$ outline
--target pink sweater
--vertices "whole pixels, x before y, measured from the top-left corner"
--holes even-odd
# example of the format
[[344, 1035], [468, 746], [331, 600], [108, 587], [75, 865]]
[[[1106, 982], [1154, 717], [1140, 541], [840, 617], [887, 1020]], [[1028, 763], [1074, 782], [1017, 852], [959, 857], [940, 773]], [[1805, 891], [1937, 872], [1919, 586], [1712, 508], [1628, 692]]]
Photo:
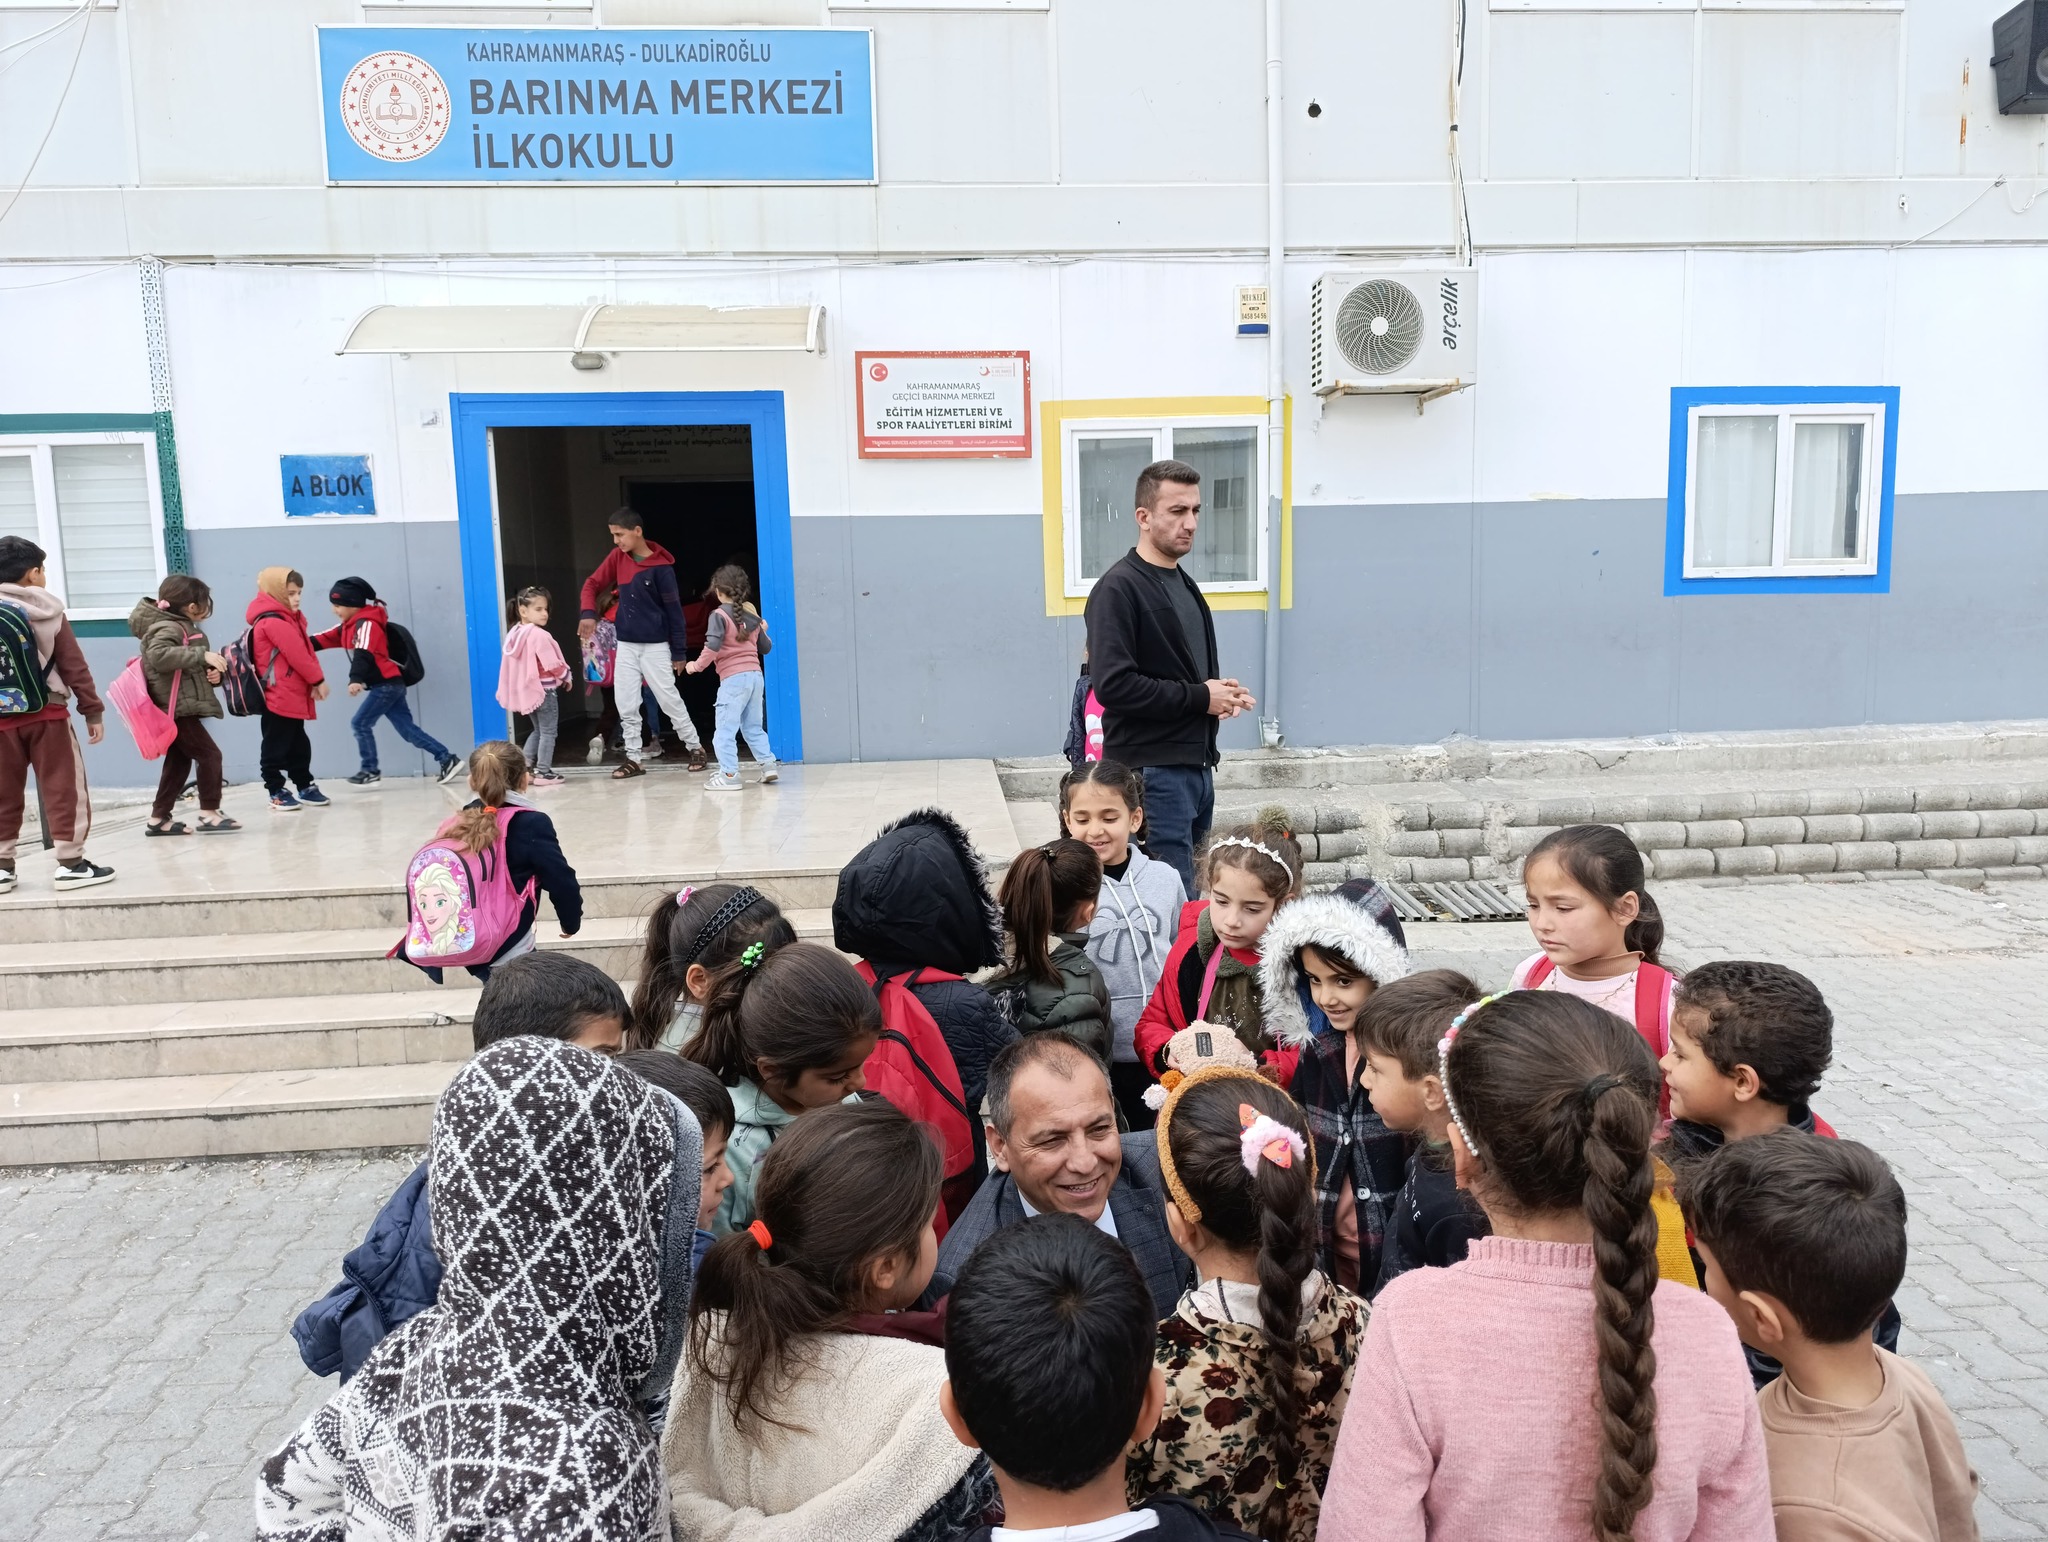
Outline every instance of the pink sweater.
[[496, 698], [500, 705], [512, 711], [530, 715], [536, 711], [547, 693], [568, 682], [569, 669], [559, 646], [545, 629], [522, 622], [512, 625], [504, 640], [501, 659], [501, 673]]
[[[1391, 1282], [1375, 1302], [1321, 1509], [1318, 1542], [1371, 1542], [1431, 1538], [1457, 1542], [1583, 1542], [1591, 1535], [1590, 1506], [1598, 1459], [1591, 1247], [1487, 1237], [1473, 1242], [1467, 1260], [1446, 1269], [1417, 1269]], [[1665, 1282], [1654, 1297], [1658, 1454], [1652, 1501], [1634, 1522], [1635, 1542], [1772, 1542], [1774, 1530], [1762, 1429], [1746, 1364], [1731, 1321], [1706, 1294]]]

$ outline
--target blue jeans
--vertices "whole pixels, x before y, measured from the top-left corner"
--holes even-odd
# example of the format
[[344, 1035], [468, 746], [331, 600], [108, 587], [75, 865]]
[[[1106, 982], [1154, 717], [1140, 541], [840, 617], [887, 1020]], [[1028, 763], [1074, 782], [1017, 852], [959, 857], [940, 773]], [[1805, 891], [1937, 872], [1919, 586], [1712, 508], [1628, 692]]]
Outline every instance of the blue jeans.
[[416, 724], [411, 715], [404, 685], [393, 681], [366, 689], [351, 724], [358, 747], [362, 771], [375, 773], [380, 770], [374, 732], [377, 721], [387, 718], [403, 740], [433, 757], [437, 766], [452, 754], [449, 750]]
[[721, 773], [734, 776], [738, 775], [737, 738], [743, 734], [758, 767], [765, 770], [776, 764], [765, 726], [765, 677], [759, 670], [750, 670], [721, 680], [716, 700], [713, 741]]
[[1214, 783], [1211, 768], [1192, 766], [1150, 766], [1142, 769], [1144, 788], [1144, 849], [1152, 859], [1171, 865], [1181, 874], [1189, 898], [1198, 896], [1193, 857], [1195, 847], [1208, 835], [1214, 815]]

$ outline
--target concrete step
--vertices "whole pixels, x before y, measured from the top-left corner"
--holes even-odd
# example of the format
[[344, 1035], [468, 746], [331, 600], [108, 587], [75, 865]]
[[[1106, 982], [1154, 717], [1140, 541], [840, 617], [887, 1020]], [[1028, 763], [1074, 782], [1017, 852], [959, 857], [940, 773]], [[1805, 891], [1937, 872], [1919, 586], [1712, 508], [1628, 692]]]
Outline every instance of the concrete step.
[[[426, 978], [408, 964], [385, 956], [400, 934], [395, 927], [136, 938], [111, 947], [106, 940], [0, 944], [0, 1010], [11, 1011], [419, 991]], [[618, 980], [635, 976], [645, 935], [638, 917], [588, 917], [576, 937], [563, 939], [545, 910], [537, 932], [545, 947], [582, 956]], [[800, 909], [787, 912], [801, 937], [830, 942], [830, 910]], [[456, 972], [448, 982], [469, 984], [469, 976]]]
[[462, 975], [463, 984], [351, 995], [157, 1003], [64, 1010], [32, 1009], [0, 1012], [0, 1083], [108, 1080], [419, 1063], [462, 1059], [471, 1051], [471, 1022], [480, 989]]
[[[17, 894], [0, 901], [0, 933], [8, 944], [119, 941], [176, 935], [235, 934], [402, 928], [407, 914], [403, 890], [393, 884], [241, 888], [226, 891], [158, 894], [124, 892], [118, 878], [113, 883], [63, 894]], [[579, 875], [587, 918], [645, 918], [664, 893], [673, 893], [685, 883], [748, 882], [787, 910], [829, 908], [837, 891], [836, 869], [814, 869], [765, 874]]]
[[425, 1144], [429, 1132], [434, 1101], [458, 1068], [457, 1060], [405, 1064], [106, 1080], [32, 1082], [0, 1086], [0, 1166], [240, 1155]]

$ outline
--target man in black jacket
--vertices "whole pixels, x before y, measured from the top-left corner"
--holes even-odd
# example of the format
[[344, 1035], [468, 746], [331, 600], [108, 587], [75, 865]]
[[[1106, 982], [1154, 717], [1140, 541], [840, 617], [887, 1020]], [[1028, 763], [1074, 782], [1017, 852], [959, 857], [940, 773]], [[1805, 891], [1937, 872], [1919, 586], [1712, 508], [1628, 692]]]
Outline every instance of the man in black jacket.
[[1213, 814], [1218, 721], [1256, 707], [1252, 695], [1235, 679], [1221, 678], [1213, 618], [1196, 582], [1178, 567], [1192, 547], [1201, 512], [1200, 473], [1183, 462], [1168, 460], [1145, 466], [1136, 483], [1137, 546], [1096, 580], [1085, 608], [1091, 679], [1104, 709], [1104, 758], [1141, 769], [1145, 785], [1145, 847], [1150, 856], [1177, 868], [1191, 897], [1196, 891], [1192, 852], [1209, 830]]

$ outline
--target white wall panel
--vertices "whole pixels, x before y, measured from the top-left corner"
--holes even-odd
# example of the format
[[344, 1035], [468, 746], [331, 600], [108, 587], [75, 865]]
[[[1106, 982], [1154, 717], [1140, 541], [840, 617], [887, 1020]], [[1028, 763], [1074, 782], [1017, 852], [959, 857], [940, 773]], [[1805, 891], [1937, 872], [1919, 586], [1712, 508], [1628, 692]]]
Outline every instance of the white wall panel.
[[865, 14], [857, 19], [874, 27], [879, 176], [890, 182], [994, 183], [1047, 181], [1052, 175], [1050, 13], [930, 13]]
[[1890, 383], [1886, 355], [1891, 259], [1882, 250], [1787, 253], [1705, 251], [1691, 256], [1684, 375], [1673, 384], [1748, 386], [1880, 385]]
[[[1356, 183], [1442, 180], [1448, 177], [1448, 94], [1453, 24], [1450, 0], [1290, 0], [1283, 8], [1283, 34], [1286, 176], [1294, 183]], [[1311, 99], [1323, 109], [1315, 119], [1306, 115]]]
[[2048, 489], [2048, 353], [2040, 344], [2048, 335], [2048, 249], [1954, 251], [1913, 250], [1897, 253], [1892, 370], [1901, 390], [1898, 489], [1899, 493]]
[[[1263, 264], [1214, 262], [1198, 263], [1095, 262], [1060, 268], [1060, 340], [1059, 395], [1068, 398], [1210, 395], [1266, 395], [1266, 353], [1263, 341], [1242, 339], [1235, 334], [1234, 293], [1236, 285], [1264, 283]], [[1297, 309], [1293, 325], [1298, 325], [1306, 310]]]
[[1086, 0], [1061, 6], [1056, 15], [1062, 181], [1073, 182], [1190, 183], [1264, 181], [1264, 45], [1262, 9], [1239, 0], [1180, 0], [1168, 7], [1151, 0]]
[[1701, 19], [1703, 45], [1699, 172], [1709, 177], [1890, 176], [1896, 164], [1897, 89], [1902, 18], [1901, 13], [1735, 11], [1705, 13]]
[[133, 263], [108, 267], [78, 268], [30, 264], [0, 267], [0, 413], [147, 413], [152, 407], [138, 275]]
[[1485, 172], [1490, 179], [1557, 179], [1685, 176], [1688, 172], [1692, 127], [1693, 17], [1682, 13], [1491, 13], [1487, 18]]
[[[83, 22], [75, 22], [38, 41], [0, 54], [0, 196], [2, 204], [26, 181], [33, 187], [117, 186], [135, 182], [133, 143], [126, 113], [121, 61], [122, 14], [94, 9]], [[0, 13], [0, 47], [46, 31], [63, 18], [61, 9]]]

